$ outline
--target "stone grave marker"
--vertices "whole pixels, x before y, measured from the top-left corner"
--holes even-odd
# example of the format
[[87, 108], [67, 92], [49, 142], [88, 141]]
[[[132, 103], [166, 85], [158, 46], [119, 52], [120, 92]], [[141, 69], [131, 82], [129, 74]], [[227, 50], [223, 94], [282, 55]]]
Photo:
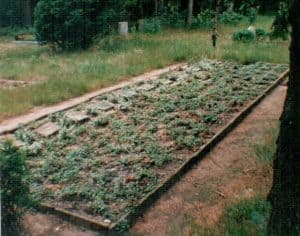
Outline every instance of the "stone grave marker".
[[104, 100], [101, 101], [97, 103], [97, 108], [102, 111], [108, 111], [113, 109], [114, 108], [114, 104], [108, 101]]
[[145, 84], [143, 85], [139, 88], [139, 89], [143, 91], [150, 91], [154, 89], [156, 87], [154, 85], [150, 84]]
[[75, 122], [83, 122], [88, 120], [89, 118], [89, 116], [78, 111], [70, 111], [72, 112], [67, 112], [66, 114], [67, 118]]
[[172, 83], [173, 83], [173, 81], [169, 79], [163, 79], [165, 80], [161, 80], [161, 83], [164, 85], [168, 85]]
[[127, 98], [131, 98], [137, 95], [136, 91], [131, 89], [123, 89], [119, 91], [119, 95], [122, 97]]
[[56, 133], [60, 130], [60, 127], [54, 123], [50, 122], [47, 123], [41, 126], [35, 130], [39, 135], [46, 137], [48, 137]]
[[128, 33], [128, 22], [119, 22], [118, 25], [119, 34], [122, 35], [127, 35]]

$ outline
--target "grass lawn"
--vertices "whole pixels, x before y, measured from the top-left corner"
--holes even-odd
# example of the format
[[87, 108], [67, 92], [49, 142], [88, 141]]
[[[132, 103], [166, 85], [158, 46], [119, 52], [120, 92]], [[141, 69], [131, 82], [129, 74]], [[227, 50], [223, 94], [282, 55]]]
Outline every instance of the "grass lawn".
[[[232, 34], [235, 30], [247, 28], [248, 24], [246, 21], [235, 27], [222, 26], [219, 31], [218, 47], [216, 51], [212, 48], [210, 38], [211, 31], [207, 30], [195, 30], [191, 31], [170, 29], [166, 29], [162, 33], [154, 35], [136, 34], [123, 38], [113, 36], [96, 41], [93, 47], [86, 51], [59, 53], [55, 55], [50, 55], [47, 46], [41, 47], [5, 47], [8, 38], [0, 38], [0, 79], [33, 81], [34, 80], [41, 82], [29, 86], [12, 89], [0, 89], [0, 121], [6, 118], [23, 113], [36, 106], [43, 106], [59, 102], [118, 82], [149, 70], [163, 67], [170, 64], [183, 61], [196, 61], [202, 58], [213, 58], [238, 61], [245, 64], [260, 61], [279, 63], [288, 63], [288, 41], [259, 42], [251, 44], [233, 43], [231, 39]], [[257, 28], [262, 28], [269, 30], [273, 19], [267, 16], [260, 16], [256, 24]]]

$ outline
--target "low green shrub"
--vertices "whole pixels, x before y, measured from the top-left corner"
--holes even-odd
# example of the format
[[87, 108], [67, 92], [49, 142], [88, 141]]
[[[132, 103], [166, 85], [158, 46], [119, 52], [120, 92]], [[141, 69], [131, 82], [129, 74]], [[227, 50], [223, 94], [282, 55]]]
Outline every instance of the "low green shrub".
[[255, 40], [255, 36], [251, 31], [247, 30], [242, 30], [234, 32], [232, 37], [233, 41], [248, 42], [254, 41]]
[[0, 36], [3, 36], [14, 37], [21, 34], [32, 34], [34, 33], [34, 29], [29, 27], [21, 27], [15, 26], [13, 27], [0, 27]]
[[198, 14], [196, 18], [194, 19], [192, 24], [192, 28], [212, 28], [214, 25], [214, 20], [215, 12], [209, 9], [206, 9]]
[[29, 185], [27, 181], [28, 171], [27, 166], [25, 160], [25, 155], [21, 152], [9, 142], [5, 142], [0, 150], [0, 158], [1, 200], [1, 227], [3, 235], [17, 235], [20, 233], [21, 219], [25, 209], [31, 203], [29, 195]]
[[162, 16], [160, 17], [162, 24], [169, 27], [176, 28], [183, 27], [185, 23], [185, 12], [180, 12], [179, 8], [178, 6], [170, 5], [171, 6], [167, 6], [163, 12]]
[[37, 5], [35, 12], [35, 25], [36, 37], [38, 41], [46, 41], [62, 49], [82, 49], [86, 48], [91, 44], [94, 37], [98, 34], [104, 35], [110, 33], [116, 29], [118, 21], [123, 20], [122, 5], [118, 0], [91, 0], [87, 1], [77, 0], [40, 0]]
[[220, 22], [223, 24], [236, 26], [243, 18], [244, 17], [240, 14], [232, 11], [224, 11], [220, 16]]
[[37, 5], [35, 12], [35, 21], [36, 37], [38, 41], [46, 41], [57, 44], [61, 49], [69, 49], [86, 48], [92, 41], [93, 36], [95, 36], [97, 32], [97, 22], [95, 17], [99, 8], [100, 0], [89, 1], [83, 4], [81, 0], [55, 0], [51, 1], [45, 0], [41, 0]]
[[268, 32], [263, 29], [259, 28], [257, 29], [256, 30], [256, 35], [257, 39], [264, 39], [270, 34]]
[[157, 18], [147, 18], [149, 19], [145, 19], [143, 23], [143, 31], [144, 33], [155, 34], [160, 32], [161, 28], [161, 23], [159, 19]]

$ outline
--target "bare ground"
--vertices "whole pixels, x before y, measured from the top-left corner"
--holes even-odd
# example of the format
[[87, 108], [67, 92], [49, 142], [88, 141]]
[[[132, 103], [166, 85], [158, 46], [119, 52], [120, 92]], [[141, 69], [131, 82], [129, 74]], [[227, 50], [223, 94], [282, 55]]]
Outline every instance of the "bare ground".
[[[132, 228], [130, 232], [134, 235], [190, 235], [192, 228], [191, 221], [204, 227], [213, 228], [218, 221], [222, 214], [224, 207], [243, 199], [258, 195], [266, 195], [270, 189], [272, 178], [272, 173], [270, 169], [258, 164], [251, 149], [251, 143], [256, 143], [264, 139], [270, 128], [276, 124], [281, 113], [286, 92], [286, 86], [278, 86], [273, 93], [263, 100], [243, 122], [213, 149], [209, 155], [195, 166], [176, 184], [165, 193], [137, 222]], [[35, 236], [50, 235], [69, 236], [67, 235], [82, 236], [98, 235], [95, 232], [87, 231], [63, 220], [55, 216], [36, 213], [31, 213], [26, 215], [24, 222], [28, 233]]]

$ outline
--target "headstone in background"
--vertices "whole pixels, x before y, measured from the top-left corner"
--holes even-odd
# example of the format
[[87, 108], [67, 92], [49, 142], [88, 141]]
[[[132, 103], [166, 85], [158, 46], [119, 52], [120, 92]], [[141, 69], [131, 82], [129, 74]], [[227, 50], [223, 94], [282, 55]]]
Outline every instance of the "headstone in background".
[[256, 35], [256, 28], [254, 26], [250, 25], [248, 28], [248, 32], [249, 30], [255, 37]]
[[119, 34], [122, 35], [127, 35], [128, 33], [128, 22], [119, 22], [119, 28], [118, 26], [119, 32]]

